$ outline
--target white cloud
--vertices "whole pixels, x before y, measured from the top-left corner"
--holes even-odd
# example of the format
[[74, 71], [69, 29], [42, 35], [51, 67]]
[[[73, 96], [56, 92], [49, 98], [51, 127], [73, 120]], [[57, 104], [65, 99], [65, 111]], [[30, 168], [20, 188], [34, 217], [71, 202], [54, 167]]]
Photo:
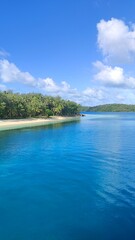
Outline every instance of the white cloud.
[[98, 34], [98, 45], [107, 61], [111, 61], [113, 63], [125, 63], [129, 62], [133, 60], [135, 56], [135, 25], [133, 24], [129, 26], [124, 23], [123, 21], [118, 19], [112, 18], [112, 19], [108, 21], [102, 20], [97, 24]]
[[45, 78], [47, 79], [39, 79], [37, 82], [37, 87], [41, 89], [45, 92], [55, 95], [65, 96], [63, 95], [67, 94], [66, 95], [65, 97], [70, 95], [76, 92], [76, 89], [72, 89], [70, 85], [67, 82], [63, 81], [62, 81], [60, 85], [56, 84], [56, 82], [54, 80], [50, 78]]
[[[9, 60], [1, 59], [0, 62], [0, 90], [5, 90], [10, 89], [18, 91], [18, 87], [23, 85], [28, 87], [29, 85], [29, 90], [34, 88], [34, 91], [41, 92], [45, 94], [56, 96], [57, 95], [61, 96], [62, 98], [71, 100], [81, 104], [90, 106], [97, 105], [105, 103], [135, 103], [135, 78], [127, 75], [122, 67], [116, 66], [112, 66], [108, 64], [105, 64], [99, 61], [95, 62], [94, 64], [97, 70], [97, 74], [95, 74], [94, 79], [96, 87], [89, 85], [85, 90], [79, 91], [75, 88], [72, 88], [68, 82], [64, 81], [58, 84], [52, 78], [46, 77], [48, 78], [36, 78], [28, 72], [21, 71], [15, 64], [8, 61]], [[99, 84], [99, 86], [96, 85]]]
[[[58, 95], [64, 98], [64, 99], [68, 99], [84, 105], [97, 105], [105, 103], [122, 102], [128, 102], [130, 103], [135, 102], [135, 95], [133, 90], [131, 88], [130, 90], [126, 89], [118, 88], [120, 86], [124, 86], [129, 88], [129, 86], [135, 87], [135, 79], [131, 77], [127, 78], [124, 76], [124, 72], [122, 68], [117, 67], [113, 68], [109, 66], [105, 65], [101, 62], [96, 62], [95, 65], [99, 72], [95, 76], [95, 80], [103, 84], [99, 87], [94, 87], [88, 86], [85, 90], [79, 91], [75, 88], [72, 88], [68, 82], [64, 81], [58, 84], [51, 78], [36, 78], [32, 76], [29, 72], [22, 72], [15, 64], [10, 62], [6, 60], [0, 60], [0, 90], [6, 90], [9, 88], [14, 90], [15, 89], [11, 86], [15, 86], [16, 82], [18, 87], [18, 84], [31, 87], [33, 90], [33, 85], [35, 90], [35, 91], [54, 96]], [[112, 88], [103, 87], [102, 85], [115, 86], [115, 90]]]
[[101, 89], [89, 87], [87, 88], [80, 93], [80, 98], [78, 95], [78, 99], [76, 101], [80, 103], [80, 104], [87, 105], [91, 106], [100, 104], [103, 100], [104, 102], [105, 95], [105, 91]]
[[[10, 89], [14, 90], [13, 85], [19, 87], [19, 84], [26, 86], [30, 86], [33, 90], [33, 85], [35, 90], [35, 91], [54, 96], [58, 95], [64, 98], [64, 99], [68, 99], [84, 105], [88, 105], [91, 106], [106, 103], [122, 102], [123, 103], [131, 103], [135, 102], [135, 96], [134, 89], [118, 88], [109, 88], [101, 86], [100, 87], [94, 87], [88, 86], [85, 90], [79, 91], [76, 89], [71, 87], [67, 82], [63, 81], [58, 85], [53, 79], [49, 78], [44, 79], [40, 78], [37, 79], [27, 72], [22, 72], [15, 64], [10, 62], [6, 60], [0, 60], [0, 90], [5, 90]], [[129, 82], [135, 88], [135, 79], [130, 77], [129, 78], [125, 78], [123, 69], [109, 67], [100, 62], [96, 62], [95, 65], [99, 72], [95, 77], [96, 80], [100, 82], [104, 85], [112, 85], [117, 87], [121, 84], [129, 87]], [[108, 79], [105, 82], [104, 79]], [[120, 74], [115, 74], [118, 72]], [[127, 81], [126, 83], [125, 85], [125, 81]]]
[[135, 78], [133, 77], [127, 76], [124, 72], [123, 68], [119, 67], [113, 67], [105, 65], [102, 62], [98, 61], [95, 64], [94, 62], [94, 66], [97, 68], [98, 72], [94, 77], [95, 80], [97, 81], [97, 80], [101, 83], [107, 86], [117, 87], [130, 88], [135, 88]]
[[110, 66], [104, 65], [102, 62], [98, 61], [93, 65], [98, 69], [99, 72], [94, 76], [95, 81], [96, 80], [98, 80], [102, 82], [103, 84], [116, 86], [120, 86], [124, 84], [124, 79], [125, 81], [124, 76], [123, 69], [119, 67], [115, 67], [113, 68]]
[[76, 100], [77, 102], [82, 104], [84, 105], [91, 106], [100, 105], [108, 103], [116, 103], [131, 104], [135, 104], [135, 93], [134, 89], [129, 89], [115, 88], [101, 87], [100, 89], [98, 88], [88, 88], [81, 93], [80, 94], [80, 98], [78, 95], [78, 98]]
[[66, 99], [72, 100], [82, 104], [83, 103], [84, 104], [88, 103], [92, 105], [95, 103], [93, 102], [97, 103], [100, 102], [103, 97], [102, 94], [103, 94], [101, 90], [97, 89], [91, 88], [90, 87], [81, 92], [79, 92], [76, 88], [72, 88], [68, 82], [64, 81], [63, 81], [59, 84], [58, 84], [51, 78], [37, 78], [37, 79], [27, 72], [23, 72], [13, 63], [11, 63], [7, 60], [0, 60], [0, 89], [4, 91], [7, 84], [9, 85], [10, 84], [12, 90], [12, 83], [18, 83], [31, 86], [33, 90], [33, 85], [35, 90], [40, 91], [45, 94], [54, 95], [52, 96], [58, 95]]
[[118, 103], [129, 104], [135, 104], [135, 94], [134, 90], [130, 89], [125, 89], [121, 90], [117, 91], [117, 92], [116, 94], [112, 94], [113, 99]]
[[45, 91], [52, 93], [57, 93], [59, 90], [59, 88], [53, 80], [54, 79], [48, 78], [44, 79], [39, 79], [39, 81], [37, 83], [37, 87], [40, 88], [41, 88]]
[[[103, 99], [98, 98], [101, 103], [135, 103], [135, 77], [128, 74], [123, 67], [119, 66], [118, 64], [124, 64], [124, 67], [126, 66], [125, 64], [133, 62], [135, 59], [135, 25], [130, 24], [130, 26], [126, 25], [123, 21], [118, 19], [113, 18], [108, 21], [102, 20], [97, 24], [98, 34], [98, 48], [102, 51], [103, 57], [103, 62], [99, 61], [95, 62], [94, 65], [96, 68], [97, 72], [94, 76], [94, 80], [96, 84], [100, 84], [100, 89], [102, 89], [102, 93]], [[102, 63], [106, 61], [106, 64]]]
[[101, 87], [100, 89], [97, 87], [93, 88], [89, 87], [83, 91], [73, 95], [71, 100], [75, 101], [83, 105], [92, 106], [104, 104], [109, 103], [126, 103], [131, 104], [135, 103], [135, 92], [133, 89], [129, 89], [115, 88]]
[[0, 80], [5, 83], [14, 82], [20, 82], [25, 84], [34, 85], [35, 83], [35, 79], [31, 74], [27, 72], [23, 72], [19, 70], [19, 68], [13, 63], [8, 62], [10, 61], [3, 59], [5, 60], [0, 60]]
[[87, 88], [82, 92], [84, 96], [89, 97], [96, 99], [100, 99], [99, 100], [103, 99], [103, 91], [101, 89], [97, 89], [88, 87], [89, 88]]
[[28, 72], [23, 72], [13, 63], [8, 62], [10, 61], [3, 59], [5, 60], [0, 60], [0, 82], [3, 83], [8, 84], [15, 83], [19, 83], [33, 87], [38, 90], [42, 91], [44, 93], [49, 94], [58, 95], [66, 97], [75, 93], [76, 93], [76, 89], [71, 88], [71, 87], [66, 81], [62, 81], [61, 84], [58, 85], [53, 79], [49, 78], [41, 79], [43, 78], [37, 78], [37, 79], [34, 77]]

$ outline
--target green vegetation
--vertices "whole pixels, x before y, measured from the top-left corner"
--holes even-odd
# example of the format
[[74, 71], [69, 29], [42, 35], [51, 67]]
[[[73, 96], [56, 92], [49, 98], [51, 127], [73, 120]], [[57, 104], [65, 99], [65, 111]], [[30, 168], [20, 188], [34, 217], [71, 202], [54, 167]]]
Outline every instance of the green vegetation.
[[91, 107], [81, 107], [81, 111], [92, 112], [135, 112], [135, 105], [119, 104], [104, 104], [106, 105], [102, 105]]
[[26, 94], [14, 93], [10, 91], [3, 91], [5, 92], [0, 92], [0, 118], [3, 119], [15, 119], [20, 118], [39, 117], [44, 116], [48, 117], [52, 115], [71, 116], [78, 114], [80, 109], [79, 110], [80, 105], [79, 105], [74, 102], [68, 100], [64, 100], [59, 97], [45, 96], [41, 94], [30, 93]]

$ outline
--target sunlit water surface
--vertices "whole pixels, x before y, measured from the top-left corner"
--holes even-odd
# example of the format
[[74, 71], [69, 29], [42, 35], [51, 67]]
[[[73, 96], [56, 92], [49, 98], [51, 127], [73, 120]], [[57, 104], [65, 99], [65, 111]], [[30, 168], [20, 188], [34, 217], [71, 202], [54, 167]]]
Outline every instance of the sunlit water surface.
[[46, 127], [35, 128], [0, 132], [0, 240], [102, 240], [135, 240], [135, 113], [130, 113], [96, 114], [92, 113], [81, 119], [81, 121], [64, 124], [59, 124]]

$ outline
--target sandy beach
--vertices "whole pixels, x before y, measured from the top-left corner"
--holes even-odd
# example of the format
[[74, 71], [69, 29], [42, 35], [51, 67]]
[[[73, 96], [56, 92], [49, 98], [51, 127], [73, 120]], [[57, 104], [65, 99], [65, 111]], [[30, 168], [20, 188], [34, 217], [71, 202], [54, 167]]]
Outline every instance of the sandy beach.
[[47, 119], [39, 118], [21, 119], [16, 119], [4, 120], [0, 120], [0, 131], [2, 131], [14, 129], [19, 129], [28, 127], [32, 127], [48, 125], [53, 124], [72, 121], [76, 121], [80, 119], [80, 117], [79, 116], [71, 117], [64, 117], [58, 116], [54, 116]]

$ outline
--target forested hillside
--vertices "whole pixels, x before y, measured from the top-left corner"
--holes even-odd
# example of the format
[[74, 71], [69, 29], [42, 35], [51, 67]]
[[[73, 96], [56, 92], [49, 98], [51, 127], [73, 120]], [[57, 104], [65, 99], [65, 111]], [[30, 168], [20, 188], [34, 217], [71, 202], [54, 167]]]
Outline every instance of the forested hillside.
[[106, 105], [102, 105], [91, 107], [81, 107], [81, 111], [92, 112], [135, 112], [135, 105], [119, 104], [104, 104]]
[[6, 92], [0, 92], [0, 118], [3, 119], [25, 118], [32, 117], [39, 117], [44, 116], [48, 117], [52, 115], [56, 115], [69, 116], [78, 114], [80, 105], [79, 105], [74, 102], [67, 100], [62, 99], [59, 97], [45, 96], [41, 94], [30, 93], [26, 94], [14, 93], [10, 91]]

